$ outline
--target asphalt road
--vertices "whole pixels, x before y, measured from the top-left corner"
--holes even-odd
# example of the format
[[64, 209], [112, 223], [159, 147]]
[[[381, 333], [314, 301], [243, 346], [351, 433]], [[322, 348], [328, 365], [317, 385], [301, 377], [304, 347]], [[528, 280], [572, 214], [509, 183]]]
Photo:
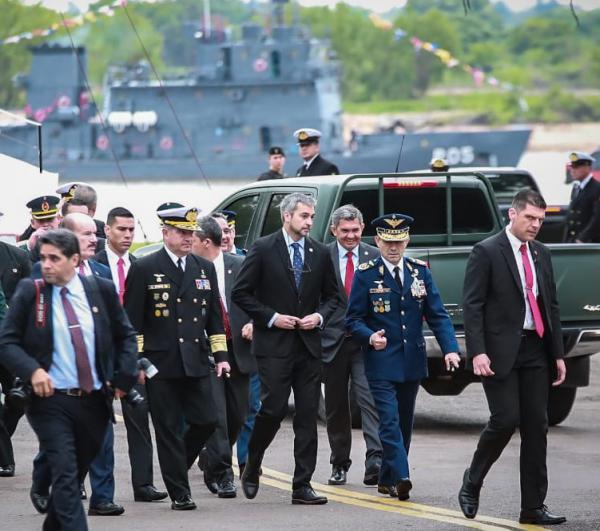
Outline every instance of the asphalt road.
[[[105, 530], [232, 530], [254, 528], [262, 530], [319, 529], [343, 530], [452, 529], [467, 527], [482, 529], [530, 529], [534, 526], [520, 526], [517, 521], [520, 501], [518, 470], [519, 437], [517, 433], [500, 459], [492, 469], [482, 491], [480, 513], [474, 522], [463, 518], [457, 503], [457, 493], [463, 472], [475, 447], [478, 435], [487, 418], [487, 409], [480, 385], [471, 385], [458, 397], [433, 397], [421, 390], [418, 401], [415, 430], [411, 452], [411, 474], [414, 486], [409, 503], [379, 496], [375, 488], [362, 485], [364, 445], [360, 431], [354, 431], [353, 465], [349, 473], [349, 483], [343, 487], [330, 487], [326, 485], [330, 470], [327, 438], [324, 426], [319, 426], [319, 457], [313, 487], [330, 498], [328, 505], [315, 507], [292, 506], [290, 502], [290, 475], [293, 471], [292, 445], [293, 435], [290, 419], [285, 422], [265, 458], [265, 468], [260, 491], [255, 501], [245, 500], [240, 488], [236, 499], [221, 500], [207, 491], [197, 468], [191, 474], [192, 493], [199, 510], [181, 513], [172, 511], [168, 502], [134, 503], [129, 481], [130, 474], [124, 425], [120, 422], [116, 427], [116, 501], [126, 507], [125, 515], [118, 517], [89, 517], [90, 530]], [[550, 485], [547, 503], [552, 511], [567, 515], [568, 523], [559, 528], [573, 530], [600, 529], [598, 506], [600, 491], [600, 425], [599, 421], [600, 401], [600, 355], [593, 357], [591, 386], [580, 390], [572, 413], [562, 425], [551, 429], [549, 436], [549, 473]], [[36, 449], [36, 439], [27, 422], [22, 421], [14, 438], [18, 474], [13, 478], [0, 478], [0, 529], [26, 531], [41, 528], [43, 516], [36, 514], [28, 498], [32, 458]], [[158, 487], [163, 487], [157, 464], [154, 481]]]

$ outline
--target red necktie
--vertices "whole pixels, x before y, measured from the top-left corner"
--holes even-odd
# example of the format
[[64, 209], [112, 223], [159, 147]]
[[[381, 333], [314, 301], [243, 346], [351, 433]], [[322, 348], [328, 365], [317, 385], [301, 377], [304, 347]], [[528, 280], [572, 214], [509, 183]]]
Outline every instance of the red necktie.
[[71, 339], [75, 352], [77, 370], [80, 390], [90, 393], [93, 389], [93, 378], [87, 351], [83, 335], [82, 330], [73, 307], [67, 297], [68, 289], [64, 286], [60, 291], [63, 306], [66, 317]]
[[219, 299], [220, 305], [221, 307], [223, 323], [226, 337], [227, 340], [231, 340], [232, 336], [231, 331], [230, 321], [228, 315], [228, 313], [222, 300], [220, 296]]
[[533, 292], [533, 273], [530, 261], [527, 252], [527, 246], [524, 242], [520, 248], [524, 268], [526, 284], [526, 294], [532, 313], [535, 325], [536, 332], [540, 338], [544, 336], [544, 326], [543, 321], [536, 297]]
[[353, 253], [350, 250], [346, 255], [347, 261], [346, 266], [344, 286], [348, 299], [350, 296], [351, 289], [354, 273]]
[[79, 273], [84, 276], [86, 276], [85, 267], [85, 265], [83, 261], [81, 261], [79, 265]]
[[124, 262], [123, 258], [119, 258], [117, 262], [118, 287], [119, 300], [122, 306], [124, 301], [125, 285], [125, 273]]

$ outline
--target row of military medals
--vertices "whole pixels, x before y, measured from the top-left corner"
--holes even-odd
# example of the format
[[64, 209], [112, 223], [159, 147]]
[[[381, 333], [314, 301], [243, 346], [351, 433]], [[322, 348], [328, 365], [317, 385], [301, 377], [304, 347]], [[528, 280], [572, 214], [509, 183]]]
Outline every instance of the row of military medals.
[[[169, 292], [163, 292], [161, 293], [154, 293], [153, 295], [155, 302], [155, 309], [154, 313], [155, 317], [168, 317], [170, 313], [166, 303], [169, 298]], [[158, 302], [162, 299], [163, 302]]]
[[[411, 268], [411, 275], [413, 278], [411, 285], [411, 293], [414, 298], [421, 299], [427, 295], [425, 284], [423, 279], [418, 279], [418, 270], [415, 268]], [[372, 300], [374, 312], [377, 313], [391, 312], [391, 301], [388, 299], [384, 300], [381, 296], [378, 299]], [[374, 281], [377, 285], [375, 292], [384, 293], [386, 288], [383, 288], [383, 280], [378, 281]]]

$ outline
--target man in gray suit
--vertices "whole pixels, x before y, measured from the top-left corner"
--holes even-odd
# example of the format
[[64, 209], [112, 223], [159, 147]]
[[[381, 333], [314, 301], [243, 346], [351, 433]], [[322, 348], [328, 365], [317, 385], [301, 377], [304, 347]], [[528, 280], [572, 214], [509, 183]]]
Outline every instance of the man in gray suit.
[[379, 256], [378, 248], [360, 242], [364, 226], [362, 213], [352, 205], [343, 205], [333, 212], [331, 220], [331, 230], [337, 240], [329, 245], [330, 254], [336, 274], [341, 303], [336, 310], [322, 333], [322, 341], [327, 429], [331, 452], [332, 475], [327, 482], [331, 485], [340, 485], [346, 483], [347, 472], [351, 464], [350, 454], [352, 438], [349, 399], [349, 382], [361, 412], [363, 433], [367, 449], [366, 456], [364, 481], [365, 485], [376, 485], [378, 481], [382, 450], [378, 434], [378, 417], [365, 374], [361, 349], [345, 328], [345, 314], [354, 273], [360, 264], [373, 260]]
[[222, 251], [221, 230], [219, 222], [210, 215], [199, 220], [200, 229], [194, 233], [192, 252], [212, 262], [216, 271], [224, 327], [226, 335], [231, 368], [228, 378], [217, 378], [213, 371], [211, 381], [218, 419], [215, 431], [206, 443], [206, 454], [199, 463], [203, 468], [205, 484], [209, 490], [220, 498], [235, 498], [236, 492], [232, 467], [232, 448], [236, 441], [248, 413], [249, 385], [249, 374], [257, 371], [255, 359], [251, 352], [251, 329], [250, 318], [231, 299], [232, 287], [245, 257]]

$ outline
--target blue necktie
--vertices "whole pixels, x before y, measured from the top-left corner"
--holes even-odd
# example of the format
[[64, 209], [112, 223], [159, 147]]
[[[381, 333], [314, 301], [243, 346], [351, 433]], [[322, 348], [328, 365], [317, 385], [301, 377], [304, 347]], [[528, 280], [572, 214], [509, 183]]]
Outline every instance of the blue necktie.
[[300, 287], [303, 265], [302, 257], [300, 251], [300, 244], [297, 242], [291, 244], [293, 251], [293, 257], [292, 261], [295, 283], [298, 290]]

